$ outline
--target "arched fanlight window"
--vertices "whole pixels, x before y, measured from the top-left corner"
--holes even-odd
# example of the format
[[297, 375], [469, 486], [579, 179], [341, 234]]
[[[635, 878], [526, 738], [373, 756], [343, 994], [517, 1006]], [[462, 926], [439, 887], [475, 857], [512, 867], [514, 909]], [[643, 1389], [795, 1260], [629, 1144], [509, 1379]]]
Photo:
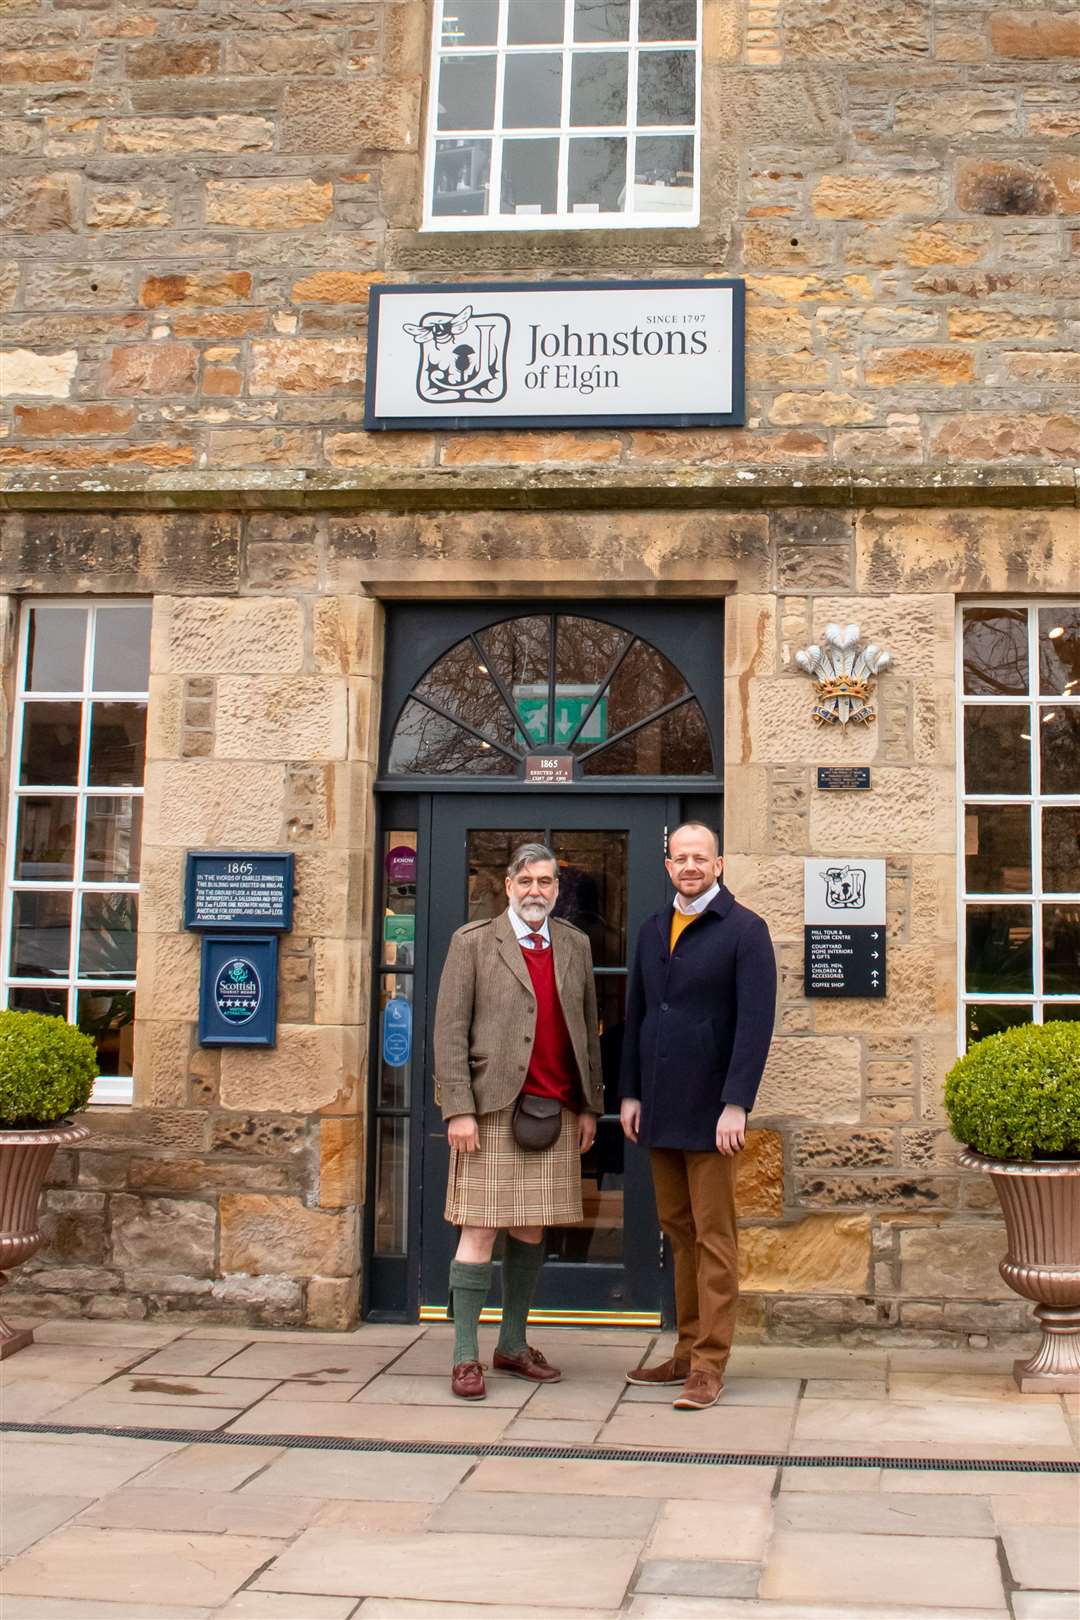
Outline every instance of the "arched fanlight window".
[[714, 773], [713, 754], [704, 713], [679, 670], [650, 643], [615, 625], [571, 614], [550, 613], [504, 620], [467, 636], [443, 655], [411, 690], [394, 731], [387, 767], [391, 776], [477, 775], [511, 777], [523, 774], [526, 755], [543, 751], [573, 754], [576, 777], [699, 776]]

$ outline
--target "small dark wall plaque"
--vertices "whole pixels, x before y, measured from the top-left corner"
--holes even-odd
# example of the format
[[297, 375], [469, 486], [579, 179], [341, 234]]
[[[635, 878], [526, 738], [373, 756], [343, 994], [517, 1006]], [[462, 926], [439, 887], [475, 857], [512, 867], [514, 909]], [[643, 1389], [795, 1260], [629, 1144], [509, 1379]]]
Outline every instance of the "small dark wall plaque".
[[278, 938], [274, 932], [261, 935], [214, 934], [205, 936], [202, 941], [198, 1032], [199, 1044], [207, 1048], [234, 1045], [272, 1048], [276, 1043], [277, 979]]
[[569, 754], [538, 754], [526, 756], [524, 782], [536, 785], [554, 785], [572, 783], [574, 778], [573, 765], [573, 756]]
[[205, 933], [228, 929], [288, 932], [292, 926], [294, 859], [292, 853], [228, 852], [188, 852], [185, 890], [184, 927]]
[[842, 790], [846, 791], [867, 790], [871, 788], [871, 775], [869, 766], [826, 766], [817, 768], [817, 786], [819, 790]]

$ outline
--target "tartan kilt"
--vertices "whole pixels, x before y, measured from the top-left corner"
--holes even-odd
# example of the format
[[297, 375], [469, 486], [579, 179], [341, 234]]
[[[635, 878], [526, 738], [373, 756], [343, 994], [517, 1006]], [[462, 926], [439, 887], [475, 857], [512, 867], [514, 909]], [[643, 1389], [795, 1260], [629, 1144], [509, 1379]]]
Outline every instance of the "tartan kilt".
[[444, 1219], [454, 1225], [502, 1228], [514, 1226], [559, 1226], [579, 1223], [583, 1219], [580, 1156], [577, 1137], [577, 1114], [564, 1108], [559, 1138], [548, 1148], [540, 1151], [523, 1150], [514, 1139], [511, 1128], [512, 1105], [478, 1117], [480, 1151], [470, 1154], [451, 1149]]

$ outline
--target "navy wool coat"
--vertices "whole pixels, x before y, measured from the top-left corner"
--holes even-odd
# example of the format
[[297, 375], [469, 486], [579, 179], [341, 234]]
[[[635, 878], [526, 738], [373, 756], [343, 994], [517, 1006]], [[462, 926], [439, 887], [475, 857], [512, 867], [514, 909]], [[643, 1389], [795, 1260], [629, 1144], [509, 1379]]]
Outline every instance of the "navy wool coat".
[[724, 886], [669, 952], [672, 912], [669, 906], [651, 916], [641, 928], [629, 979], [620, 1082], [620, 1096], [642, 1101], [639, 1141], [650, 1147], [702, 1151], [715, 1149], [716, 1124], [722, 1108], [729, 1103], [752, 1109], [765, 1065], [774, 1026], [777, 973], [772, 943], [764, 919], [737, 902]]

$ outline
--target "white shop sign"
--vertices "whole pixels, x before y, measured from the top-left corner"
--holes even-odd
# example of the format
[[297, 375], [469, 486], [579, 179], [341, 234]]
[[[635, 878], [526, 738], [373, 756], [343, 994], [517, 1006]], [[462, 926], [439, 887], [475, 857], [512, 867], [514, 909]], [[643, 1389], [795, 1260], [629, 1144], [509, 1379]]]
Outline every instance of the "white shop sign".
[[743, 424], [744, 284], [734, 279], [697, 281], [493, 283], [381, 286], [371, 288], [365, 420], [367, 429], [467, 429], [658, 425], [670, 427]]

